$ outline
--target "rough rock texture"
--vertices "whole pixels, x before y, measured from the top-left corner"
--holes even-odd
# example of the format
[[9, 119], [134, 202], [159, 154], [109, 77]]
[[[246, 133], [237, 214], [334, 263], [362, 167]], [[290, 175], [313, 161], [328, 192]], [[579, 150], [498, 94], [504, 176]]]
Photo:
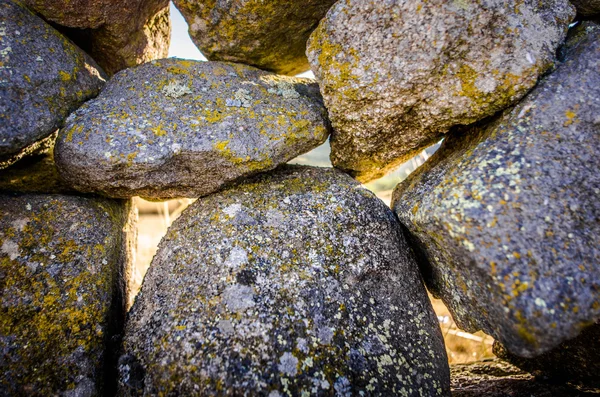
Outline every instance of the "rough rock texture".
[[66, 34], [92, 56], [105, 71], [111, 75], [122, 69], [167, 56], [170, 42], [170, 25], [168, 0], [23, 0], [27, 5], [49, 21], [58, 24], [57, 28]]
[[311, 66], [317, 78], [334, 127], [331, 158], [334, 165], [349, 172], [364, 182], [378, 177], [437, 141], [453, 126], [470, 124], [503, 109], [517, 101], [535, 85], [538, 77], [552, 66], [556, 49], [563, 40], [569, 23], [574, 17], [574, 7], [566, 0], [539, 1], [535, 0], [486, 0], [477, 2], [460, 0], [393, 1], [348, 0], [337, 2], [312, 34], [307, 52]]
[[335, 2], [335, 0], [306, 0], [299, 2], [280, 0], [232, 0], [228, 1], [218, 0], [175, 0], [174, 2], [189, 24], [189, 32], [192, 40], [209, 60], [237, 62], [252, 65], [265, 70], [287, 75], [293, 75], [309, 70], [308, 61], [305, 54], [307, 40], [327, 11]]
[[279, 76], [240, 64], [165, 59], [123, 71], [112, 79], [98, 98], [87, 103], [68, 119], [64, 129], [60, 131], [55, 150], [55, 159], [62, 176], [77, 189], [87, 192], [95, 192], [114, 197], [127, 197], [138, 195], [155, 199], [179, 197], [199, 197], [210, 193], [237, 179], [262, 171], [272, 169], [323, 143], [328, 136], [329, 124], [317, 85], [311, 80]]
[[515, 355], [530, 357], [546, 352], [565, 340], [577, 336], [582, 329], [600, 317], [600, 221], [600, 175], [597, 170], [600, 153], [600, 32], [598, 25], [585, 24], [576, 31], [564, 52], [567, 60], [523, 101], [486, 126], [472, 128], [450, 135], [431, 159], [395, 189], [393, 207], [414, 238], [414, 245], [422, 251], [421, 263], [428, 285], [435, 295], [442, 298], [461, 327], [469, 331], [482, 329], [499, 341]]
[[555, 382], [569, 382], [585, 386], [598, 388], [600, 394], [600, 321], [583, 330], [580, 335], [575, 338], [562, 343], [551, 351], [531, 359], [521, 358], [510, 353], [497, 342], [494, 345], [494, 354], [527, 371]]
[[594, 16], [600, 14], [600, 0], [571, 0], [571, 2], [576, 8], [578, 13], [582, 16], [587, 17]]
[[0, 0], [0, 164], [5, 166], [32, 150], [31, 146], [54, 132], [71, 111], [78, 107], [86, 100], [97, 95], [104, 83], [103, 74], [87, 55], [59, 33], [18, 3], [6, 0]]
[[441, 333], [413, 260], [394, 215], [381, 201], [346, 175], [332, 169], [287, 166], [226, 191], [198, 200], [174, 223], [161, 243], [128, 319], [124, 341], [124, 353], [119, 360], [120, 395], [214, 395], [300, 395], [305, 392], [314, 395], [397, 395], [424, 396], [447, 395], [449, 391], [448, 366]]
[[112, 364], [111, 352], [114, 335], [120, 333], [124, 318], [124, 307], [127, 297], [126, 278], [129, 273], [131, 236], [130, 204], [124, 201], [59, 195], [0, 195], [0, 355], [0, 395], [53, 395], [76, 396], [109, 395], [110, 389], [104, 378], [114, 382], [115, 374], [104, 367]]
[[565, 397], [596, 396], [598, 391], [590, 390], [582, 390], [566, 385], [553, 384], [539, 380], [511, 365], [495, 359], [466, 364], [456, 364], [451, 366], [452, 397], [554, 397], [558, 396]]

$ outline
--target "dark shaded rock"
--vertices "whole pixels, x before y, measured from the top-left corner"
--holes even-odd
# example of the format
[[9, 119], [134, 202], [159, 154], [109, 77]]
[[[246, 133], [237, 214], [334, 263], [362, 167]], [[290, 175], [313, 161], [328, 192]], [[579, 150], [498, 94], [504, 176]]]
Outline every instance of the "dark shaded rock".
[[25, 4], [48, 20], [58, 25], [57, 28], [63, 32], [91, 55], [105, 71], [111, 75], [120, 70], [167, 56], [170, 42], [170, 25], [168, 0], [24, 0]]
[[155, 199], [182, 197], [198, 197], [211, 193], [236, 180], [263, 171], [270, 170], [323, 143], [328, 136], [329, 124], [317, 85], [312, 80], [279, 76], [240, 64], [164, 59], [123, 71], [113, 78], [99, 97], [80, 108], [66, 123], [64, 129], [60, 131], [55, 150], [55, 159], [62, 177], [76, 188], [84, 192], [95, 192], [114, 197], [129, 197], [138, 195]]
[[116, 368], [114, 337], [120, 333], [124, 320], [131, 261], [129, 257], [132, 247], [133, 227], [129, 202], [104, 199], [57, 195], [0, 195], [0, 395], [47, 395], [86, 396], [110, 394], [115, 375], [109, 367]]
[[343, 173], [330, 169], [288, 166], [230, 189], [198, 200], [174, 223], [161, 243], [128, 319], [120, 370], [120, 394], [223, 395], [323, 395], [358, 395], [361, 391], [371, 395], [447, 395], [449, 390], [448, 366], [441, 333], [413, 260], [394, 215], [380, 200]]
[[562, 343], [550, 351], [537, 357], [530, 359], [521, 358], [510, 353], [496, 341], [494, 345], [494, 354], [535, 375], [553, 382], [569, 382], [583, 386], [598, 388], [600, 394], [600, 322], [586, 328], [575, 338]]
[[470, 124], [493, 114], [515, 103], [535, 85], [539, 76], [552, 67], [556, 49], [563, 41], [569, 24], [575, 15], [573, 7], [567, 0], [538, 1], [534, 0], [487, 0], [482, 2], [437, 0], [431, 1], [391, 1], [350, 0], [336, 2], [310, 38], [307, 52], [310, 63], [318, 81], [334, 127], [331, 158], [334, 166], [346, 170], [363, 182], [379, 177], [437, 141], [453, 126]]
[[496, 359], [492, 359], [468, 364], [456, 364], [451, 366], [452, 397], [555, 397], [559, 396], [563, 397], [598, 396], [593, 390], [585, 391], [566, 385], [558, 385], [542, 381], [525, 372], [509, 364]]
[[17, 2], [0, 0], [0, 163], [5, 167], [27, 153], [40, 149], [34, 144], [55, 132], [65, 118], [86, 100], [97, 95], [104, 83], [103, 74], [87, 55], [59, 33]]
[[578, 13], [582, 16], [587, 17], [594, 16], [600, 14], [600, 0], [570, 0], [572, 4], [576, 7]]
[[432, 158], [395, 189], [393, 207], [421, 252], [421, 263], [426, 282], [435, 295], [443, 299], [461, 328], [471, 331], [481, 329], [495, 338], [514, 354], [524, 357], [539, 355], [578, 335], [583, 328], [600, 317], [600, 200], [600, 175], [597, 171], [600, 154], [600, 32], [598, 25], [587, 24], [578, 28], [581, 34], [574, 34], [564, 52], [565, 62], [516, 107], [507, 111], [489, 124], [450, 134]]
[[306, 0], [299, 2], [280, 0], [242, 0], [220, 1], [188, 0], [174, 0], [175, 4], [188, 22], [190, 37], [202, 52], [209, 60], [237, 62], [246, 64], [285, 75], [293, 75], [309, 70], [308, 61], [305, 54], [307, 41], [310, 35], [335, 0]]

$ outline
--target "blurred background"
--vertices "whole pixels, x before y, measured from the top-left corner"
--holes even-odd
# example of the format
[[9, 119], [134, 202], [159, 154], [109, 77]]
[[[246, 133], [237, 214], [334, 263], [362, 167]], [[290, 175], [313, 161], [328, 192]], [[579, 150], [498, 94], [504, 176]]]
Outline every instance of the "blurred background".
[[[172, 223], [194, 200], [190, 199], [181, 199], [162, 202], [150, 202], [136, 197], [136, 201], [139, 211], [138, 236], [138, 245], [134, 278], [134, 295], [138, 292], [145, 274], [157, 249], [160, 240], [166, 233], [167, 229]], [[444, 336], [449, 363], [466, 363], [480, 360], [484, 358], [493, 357], [492, 350], [493, 339], [481, 332], [473, 334], [464, 332], [458, 329], [449, 312], [441, 301], [431, 297], [433, 307], [437, 315]], [[394, 187], [403, 180], [433, 154], [439, 148], [439, 143], [425, 150], [401, 166], [393, 172], [380, 179], [368, 183], [364, 186], [373, 192], [389, 206]], [[206, 59], [195, 46], [188, 35], [188, 27], [184, 19], [171, 2], [172, 35], [169, 57], [174, 57], [206, 61]], [[326, 167], [331, 167], [329, 157], [330, 147], [326, 142], [324, 145], [291, 161], [291, 163]], [[303, 77], [313, 77], [312, 71], [299, 75]]]

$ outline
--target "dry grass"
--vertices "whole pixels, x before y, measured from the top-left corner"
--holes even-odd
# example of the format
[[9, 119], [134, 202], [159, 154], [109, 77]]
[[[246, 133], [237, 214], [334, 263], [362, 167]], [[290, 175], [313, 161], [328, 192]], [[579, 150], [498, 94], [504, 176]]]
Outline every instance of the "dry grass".
[[[168, 227], [192, 201], [186, 200], [175, 200], [165, 203], [156, 203], [137, 199], [137, 204], [140, 211], [138, 226], [138, 246], [134, 273], [133, 292], [134, 296], [138, 292], [145, 274], [156, 251], [161, 238], [165, 235]], [[432, 305], [438, 317], [441, 329], [444, 336], [449, 363], [466, 363], [480, 360], [486, 358], [493, 357], [492, 350], [493, 339], [481, 332], [471, 334], [459, 330], [443, 302], [431, 297]], [[388, 204], [391, 196], [391, 191], [387, 191], [380, 194], [380, 198]]]

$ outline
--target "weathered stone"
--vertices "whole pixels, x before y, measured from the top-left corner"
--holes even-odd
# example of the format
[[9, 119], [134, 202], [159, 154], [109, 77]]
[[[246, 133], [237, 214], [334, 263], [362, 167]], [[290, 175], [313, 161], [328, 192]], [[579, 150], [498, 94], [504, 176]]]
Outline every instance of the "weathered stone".
[[49, 21], [58, 24], [57, 28], [67, 35], [92, 56], [105, 71], [111, 75], [122, 69], [167, 56], [170, 42], [170, 24], [168, 0], [23, 0], [27, 5]]
[[577, 11], [581, 16], [588, 17], [600, 14], [600, 0], [571, 0], [571, 3], [576, 7]]
[[336, 3], [310, 37], [307, 55], [318, 81], [334, 127], [331, 158], [334, 165], [349, 172], [363, 182], [377, 178], [440, 139], [452, 126], [469, 124], [490, 116], [516, 102], [536, 84], [538, 77], [553, 65], [555, 51], [564, 38], [569, 24], [574, 16], [574, 7], [566, 0], [488, 0], [475, 2], [462, 0], [398, 1], [347, 0]]
[[395, 189], [393, 206], [401, 221], [410, 230], [416, 247], [422, 251], [421, 263], [429, 288], [446, 303], [460, 327], [470, 331], [482, 329], [499, 341], [514, 354], [525, 357], [538, 355], [577, 335], [586, 326], [600, 317], [600, 248], [598, 244], [600, 204], [600, 175], [597, 171], [600, 152], [600, 30], [597, 24], [582, 27], [585, 34], [576, 34], [564, 52], [565, 62], [516, 107], [505, 112], [489, 124], [450, 134], [432, 158]]
[[593, 390], [582, 390], [566, 385], [560, 385], [543, 381], [535, 378], [531, 375], [497, 359], [492, 359], [468, 364], [456, 364], [451, 366], [452, 397], [553, 397], [559, 396], [568, 397], [598, 396]]
[[32, 152], [32, 145], [55, 132], [65, 118], [86, 100], [97, 95], [104, 82], [103, 73], [87, 55], [59, 33], [17, 2], [0, 0], [0, 163], [4, 166], [9, 165], [25, 153]]
[[307, 0], [300, 2], [280, 0], [233, 0], [229, 1], [183, 0], [174, 0], [175, 4], [188, 22], [190, 37], [206, 57], [211, 60], [237, 62], [255, 66], [262, 69], [286, 75], [293, 75], [309, 70], [308, 60], [305, 53], [308, 37], [336, 0]]
[[510, 353], [497, 341], [494, 345], [494, 354], [539, 377], [555, 382], [571, 382], [581, 386], [598, 388], [600, 393], [600, 322], [586, 328], [576, 338], [563, 342], [552, 350], [535, 358], [530, 359], [522, 358]]
[[128, 319], [124, 340], [124, 353], [120, 359], [120, 394], [171, 395], [303, 395], [361, 395], [447, 395], [449, 391], [448, 366], [441, 333], [410, 252], [394, 215], [381, 201], [346, 175], [333, 169], [287, 166], [230, 189], [198, 200], [174, 223], [161, 243]]
[[55, 150], [56, 163], [63, 178], [83, 192], [95, 192], [114, 197], [130, 197], [136, 195], [157, 199], [180, 197], [198, 197], [211, 193], [236, 180], [258, 172], [272, 169], [323, 143], [328, 135], [329, 125], [318, 87], [312, 80], [283, 77], [240, 64], [164, 59], [124, 71], [115, 76], [96, 100], [88, 102], [68, 119], [64, 129], [60, 131]]
[[114, 384], [115, 374], [105, 367], [115, 361], [113, 337], [121, 332], [127, 295], [126, 277], [129, 273], [131, 236], [130, 203], [99, 198], [56, 195], [29, 195], [0, 195], [0, 355], [0, 395], [38, 395], [87, 396], [110, 394], [110, 385], [106, 383], [105, 378]]

